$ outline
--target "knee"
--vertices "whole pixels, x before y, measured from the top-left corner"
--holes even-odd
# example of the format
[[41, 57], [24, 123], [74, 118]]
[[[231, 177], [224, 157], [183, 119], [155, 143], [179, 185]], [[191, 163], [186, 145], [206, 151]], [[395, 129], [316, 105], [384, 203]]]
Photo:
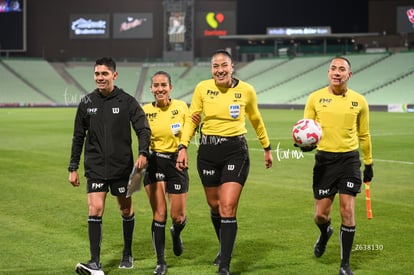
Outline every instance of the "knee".
[[231, 204], [231, 203], [229, 204], [220, 204], [219, 209], [221, 218], [222, 217], [235, 217], [236, 215], [237, 209], [237, 205], [235, 204]]
[[89, 216], [98, 216], [102, 217], [103, 215], [103, 211], [104, 213], [103, 209], [104, 209], [103, 205], [89, 205]]
[[317, 224], [324, 224], [328, 222], [329, 222], [329, 216], [325, 214], [321, 213], [315, 213], [314, 218], [314, 222]]
[[158, 210], [154, 211], [153, 215], [153, 219], [160, 222], [165, 222], [167, 220], [167, 216], [166, 211], [161, 211]]
[[172, 220], [174, 224], [184, 224], [186, 221], [186, 217], [183, 213], [183, 215], [176, 215], [171, 217]]
[[349, 226], [351, 226], [355, 225], [354, 216], [354, 212], [352, 208], [350, 207], [341, 207], [341, 214], [342, 224]]

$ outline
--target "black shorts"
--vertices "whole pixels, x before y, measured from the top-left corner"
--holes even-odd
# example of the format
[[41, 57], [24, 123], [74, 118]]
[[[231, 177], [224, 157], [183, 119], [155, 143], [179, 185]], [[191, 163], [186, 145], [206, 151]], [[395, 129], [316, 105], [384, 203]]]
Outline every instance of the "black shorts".
[[218, 186], [226, 182], [237, 182], [243, 185], [247, 179], [250, 166], [250, 162], [247, 143], [244, 135], [235, 137], [225, 137], [200, 135], [200, 143], [197, 156], [197, 167], [200, 178], [204, 187], [209, 187]]
[[354, 151], [342, 153], [334, 153], [321, 151], [317, 151], [315, 155], [315, 163], [313, 171], [313, 190], [315, 199], [321, 199], [335, 195], [336, 193], [347, 194], [355, 196], [361, 191], [361, 183], [362, 185], [360, 166], [361, 168], [361, 163], [358, 151]]
[[162, 181], [166, 182], [166, 192], [173, 194], [180, 194], [188, 192], [189, 184], [189, 180], [188, 171], [184, 169], [181, 173], [176, 167], [177, 154], [165, 153], [152, 152], [148, 159], [148, 165], [145, 173], [144, 180], [144, 186], [157, 182]]
[[108, 180], [91, 179], [87, 179], [87, 193], [98, 192], [108, 192], [110, 188], [110, 190], [112, 195], [117, 196], [126, 195], [129, 178], [127, 177], [122, 179]]

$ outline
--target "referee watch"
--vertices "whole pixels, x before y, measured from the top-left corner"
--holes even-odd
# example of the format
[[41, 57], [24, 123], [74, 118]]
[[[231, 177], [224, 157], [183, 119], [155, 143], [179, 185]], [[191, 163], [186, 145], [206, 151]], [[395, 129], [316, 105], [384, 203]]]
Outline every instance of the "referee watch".
[[179, 144], [178, 147], [178, 151], [180, 151], [182, 149], [187, 149], [187, 147], [185, 145], [181, 144]]

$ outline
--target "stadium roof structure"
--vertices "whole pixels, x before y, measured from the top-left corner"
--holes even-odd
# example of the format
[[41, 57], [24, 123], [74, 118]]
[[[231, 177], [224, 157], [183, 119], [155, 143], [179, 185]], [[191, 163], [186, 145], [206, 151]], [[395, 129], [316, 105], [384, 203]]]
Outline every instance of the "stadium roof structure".
[[294, 34], [290, 35], [284, 34], [257, 34], [237, 35], [233, 35], [219, 36], [219, 39], [229, 40], [244, 41], [258, 41], [273, 40], [276, 48], [277, 48], [278, 41], [289, 40], [300, 40], [319, 39], [323, 39], [324, 49], [323, 53], [326, 53], [327, 47], [327, 39], [345, 39], [345, 44], [347, 43], [347, 39], [351, 39], [361, 37], [373, 37], [381, 35], [379, 32], [370, 32], [368, 33], [336, 33], [314, 34]]

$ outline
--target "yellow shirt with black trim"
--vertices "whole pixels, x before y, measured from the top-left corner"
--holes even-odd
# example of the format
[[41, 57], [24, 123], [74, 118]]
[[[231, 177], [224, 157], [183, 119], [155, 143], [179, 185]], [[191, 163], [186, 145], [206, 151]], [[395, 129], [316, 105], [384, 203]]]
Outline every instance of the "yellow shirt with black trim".
[[[203, 123], [201, 132], [205, 135], [214, 135], [226, 137], [231, 137], [245, 134], [247, 131], [245, 123], [246, 116], [255, 130], [257, 138], [258, 138], [263, 148], [269, 147], [270, 143], [268, 135], [262, 118], [258, 108], [256, 92], [251, 85], [243, 81], [239, 80], [236, 86], [231, 88], [220, 88], [215, 85], [214, 79], [210, 79], [199, 82], [195, 88], [190, 107], [190, 114], [198, 113], [203, 115]], [[181, 143], [185, 146], [189, 145], [193, 132], [197, 125], [192, 122], [190, 117], [186, 122], [181, 140]]]
[[177, 152], [177, 148], [179, 143], [185, 121], [189, 114], [187, 105], [184, 101], [172, 99], [169, 105], [163, 108], [155, 106], [155, 103], [149, 103], [143, 106], [144, 111], [148, 120], [151, 130], [150, 150], [163, 153], [173, 153]]
[[335, 95], [331, 93], [327, 86], [310, 94], [307, 101], [304, 111], [304, 118], [314, 119], [322, 126], [322, 138], [316, 149], [329, 152], [347, 152], [355, 150], [361, 147], [364, 164], [372, 164], [372, 148], [369, 124], [369, 107], [365, 97], [351, 89], [348, 89], [345, 95]]

